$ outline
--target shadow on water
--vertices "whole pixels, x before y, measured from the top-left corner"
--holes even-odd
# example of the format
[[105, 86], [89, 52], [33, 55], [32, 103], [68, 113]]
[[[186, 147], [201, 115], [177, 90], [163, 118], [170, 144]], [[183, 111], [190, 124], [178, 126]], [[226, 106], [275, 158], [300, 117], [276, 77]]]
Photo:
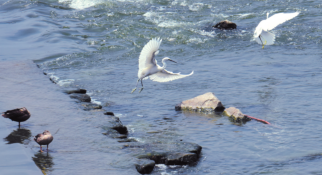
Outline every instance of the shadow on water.
[[18, 143], [22, 144], [26, 141], [29, 141], [30, 136], [31, 138], [31, 134], [30, 130], [26, 129], [22, 129], [24, 128], [20, 129], [14, 130], [5, 138], [3, 139], [8, 142], [6, 143], [9, 144]]
[[52, 168], [54, 164], [53, 162], [53, 158], [48, 152], [44, 153], [46, 152], [40, 153], [42, 152], [38, 152], [33, 156], [35, 157], [32, 157], [33, 160], [37, 166], [42, 172], [45, 175], [50, 171], [54, 171], [53, 170]]

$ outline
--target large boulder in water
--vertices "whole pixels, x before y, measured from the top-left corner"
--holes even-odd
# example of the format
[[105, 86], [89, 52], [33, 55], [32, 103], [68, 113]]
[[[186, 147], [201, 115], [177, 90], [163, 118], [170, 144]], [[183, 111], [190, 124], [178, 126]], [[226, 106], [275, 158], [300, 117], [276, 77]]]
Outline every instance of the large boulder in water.
[[149, 159], [155, 161], [156, 164], [175, 165], [187, 165], [192, 164], [198, 161], [202, 148], [200, 145], [194, 143], [186, 142], [169, 142], [171, 143], [161, 144], [155, 143], [151, 144], [131, 143], [128, 144], [130, 145], [125, 145], [124, 149], [125, 147], [130, 148], [133, 150], [137, 149], [138, 153], [139, 151], [137, 158], [142, 159]]
[[205, 113], [214, 112], [223, 112], [225, 108], [222, 104], [220, 100], [211, 92], [209, 92], [204, 94], [188, 100], [182, 101], [179, 105], [178, 103], [175, 107], [176, 110], [184, 110], [200, 112], [207, 112]]
[[135, 164], [137, 171], [141, 174], [149, 174], [153, 171], [155, 164], [156, 163], [152, 160], [148, 159], [139, 159]]
[[226, 20], [222, 21], [213, 26], [215, 28], [217, 28], [223, 30], [229, 30], [236, 29], [237, 25], [234, 23], [230, 21]]

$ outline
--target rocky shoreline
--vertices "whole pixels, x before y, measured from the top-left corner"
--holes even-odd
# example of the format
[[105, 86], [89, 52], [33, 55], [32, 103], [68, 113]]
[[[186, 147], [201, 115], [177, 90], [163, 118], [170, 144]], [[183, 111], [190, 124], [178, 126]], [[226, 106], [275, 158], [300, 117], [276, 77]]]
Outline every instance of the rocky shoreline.
[[[91, 98], [87, 93], [86, 95], [87, 89], [71, 88], [65, 88], [63, 91], [78, 103], [80, 104], [84, 111], [100, 110], [101, 114], [97, 114], [108, 119], [108, 124], [105, 124], [103, 128], [106, 132], [102, 134], [115, 139], [121, 143], [125, 143], [122, 149], [126, 149], [131, 148], [132, 151], [141, 153], [135, 155], [136, 161], [133, 163], [137, 171], [142, 174], [148, 174], [152, 172], [156, 164], [175, 165], [188, 165], [196, 163], [199, 159], [202, 148], [200, 145], [193, 143], [185, 142], [157, 143], [141, 143], [134, 139], [128, 137], [128, 130], [126, 126], [122, 123], [119, 117], [115, 116], [113, 112], [105, 111], [102, 106], [97, 104], [91, 103]], [[58, 84], [55, 80], [49, 77], [49, 80], [55, 84]], [[170, 150], [166, 149], [171, 146]], [[45, 72], [44, 75], [48, 75]]]

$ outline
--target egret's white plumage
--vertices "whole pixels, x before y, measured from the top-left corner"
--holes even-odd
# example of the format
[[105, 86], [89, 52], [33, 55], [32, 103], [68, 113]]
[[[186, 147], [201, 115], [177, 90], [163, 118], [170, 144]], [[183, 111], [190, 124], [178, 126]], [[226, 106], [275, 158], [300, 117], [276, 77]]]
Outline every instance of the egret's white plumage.
[[[166, 82], [182, 78], [189, 76], [193, 74], [193, 70], [190, 74], [186, 75], [183, 75], [179, 73], [174, 73], [166, 70], [166, 62], [167, 60], [175, 62], [176, 61], [171, 60], [170, 58], [166, 57], [162, 59], [163, 66], [162, 67], [157, 64], [157, 59], [156, 61], [155, 57], [159, 52], [159, 48], [161, 44], [162, 40], [163, 39], [157, 38], [155, 38], [151, 40], [143, 47], [139, 57], [139, 61], [138, 82], [141, 81], [142, 87], [140, 91], [141, 92], [143, 88], [143, 85], [142, 80], [148, 78], [149, 78], [154, 81], [161, 82]], [[136, 89], [135, 87], [132, 91], [132, 94]]]
[[293, 13], [279, 13], [272, 16], [268, 18], [269, 13], [267, 13], [267, 19], [260, 22], [256, 28], [254, 33], [254, 37], [256, 42], [263, 45], [263, 49], [264, 47], [264, 45], [270, 45], [274, 44], [275, 38], [275, 34], [268, 32], [268, 31], [273, 29], [280, 24], [281, 24], [297, 16], [300, 12], [295, 12]]

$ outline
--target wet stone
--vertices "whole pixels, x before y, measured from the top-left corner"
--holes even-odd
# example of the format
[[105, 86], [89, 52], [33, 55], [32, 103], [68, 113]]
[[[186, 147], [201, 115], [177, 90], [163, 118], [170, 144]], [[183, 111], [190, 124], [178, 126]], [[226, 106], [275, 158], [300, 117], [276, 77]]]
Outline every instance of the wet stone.
[[103, 126], [103, 130], [104, 129], [108, 132], [104, 135], [108, 135], [112, 137], [112, 138], [116, 138], [120, 136], [120, 134], [122, 135], [126, 135], [128, 132], [127, 127], [123, 125], [119, 118], [114, 116], [109, 116], [108, 119], [108, 123]]
[[57, 83], [53, 78], [49, 78], [49, 79], [52, 83], [57, 84]]
[[224, 20], [220, 22], [213, 26], [215, 28], [217, 28], [223, 30], [229, 30], [236, 29], [237, 25], [236, 24], [232, 22], [227, 20]]
[[85, 94], [79, 94], [73, 93], [75, 94], [71, 94], [70, 97], [74, 99], [77, 99], [82, 102], [91, 102], [91, 97], [89, 95]]
[[224, 115], [230, 118], [231, 121], [240, 123], [241, 122], [246, 122], [251, 120], [251, 119], [247, 117], [238, 109], [234, 107], [230, 107], [226, 109], [225, 109], [223, 113], [223, 115]]
[[[186, 165], [194, 163], [198, 161], [202, 148], [202, 147], [197, 144], [193, 143], [185, 142], [172, 142], [174, 143], [162, 144], [149, 144], [141, 145], [130, 143], [126, 146], [129, 148], [139, 148], [139, 150], [144, 150], [144, 152], [138, 155], [137, 158], [142, 159], [149, 159], [155, 161], [156, 164], [175, 165]], [[171, 148], [170, 150], [168, 149]]]
[[112, 112], [105, 112], [104, 115], [109, 115], [114, 116], [114, 113]]
[[114, 138], [117, 138], [122, 139], [126, 139], [127, 137], [127, 135], [121, 135]]
[[127, 127], [123, 125], [119, 118], [114, 116], [113, 117], [113, 121], [110, 122], [111, 126], [112, 124], [111, 128], [117, 131], [121, 134], [127, 134], [128, 132]]
[[210, 113], [217, 112], [223, 112], [225, 108], [222, 104], [220, 100], [211, 92], [209, 92], [204, 94], [188, 100], [182, 101], [179, 105], [178, 103], [175, 107], [176, 110], [182, 110], [198, 112]]
[[75, 88], [68, 88], [64, 90], [65, 93], [70, 94], [77, 93], [82, 94], [86, 94], [87, 90], [83, 89]]
[[86, 111], [98, 109], [102, 109], [102, 106], [97, 104], [89, 103], [82, 103], [84, 104], [80, 104], [85, 108], [82, 108]]
[[138, 172], [142, 174], [150, 174], [153, 170], [155, 166], [155, 162], [153, 160], [145, 159], [140, 159], [136, 162], [138, 163], [135, 163], [135, 166]]
[[125, 142], [136, 142], [138, 141], [132, 138], [128, 138], [128, 139], [119, 140], [118, 142], [122, 143]]
[[166, 160], [165, 163], [167, 165], [186, 165], [196, 162], [198, 159], [198, 155], [194, 153], [176, 153], [168, 155]]

